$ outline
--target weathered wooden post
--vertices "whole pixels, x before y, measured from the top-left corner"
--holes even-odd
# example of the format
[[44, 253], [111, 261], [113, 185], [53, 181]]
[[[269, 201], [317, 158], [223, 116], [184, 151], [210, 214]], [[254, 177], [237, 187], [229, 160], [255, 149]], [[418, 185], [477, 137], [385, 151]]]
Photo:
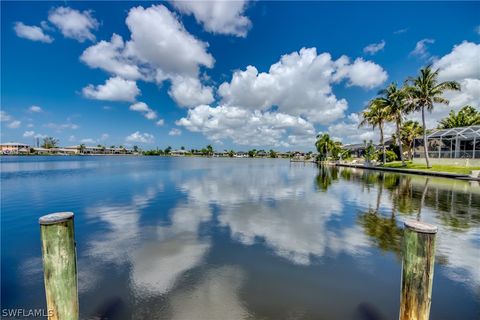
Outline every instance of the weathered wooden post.
[[401, 288], [400, 314], [399, 320], [428, 320], [429, 318], [434, 267], [435, 249], [435, 239], [437, 231], [437, 227], [422, 222], [410, 220], [405, 222], [403, 250], [403, 258]]
[[76, 251], [74, 237], [74, 214], [70, 212], [62, 212], [42, 216], [39, 220], [41, 233], [42, 247], [42, 253], [48, 318], [51, 320], [77, 320], [79, 316], [78, 299], [77, 280]]

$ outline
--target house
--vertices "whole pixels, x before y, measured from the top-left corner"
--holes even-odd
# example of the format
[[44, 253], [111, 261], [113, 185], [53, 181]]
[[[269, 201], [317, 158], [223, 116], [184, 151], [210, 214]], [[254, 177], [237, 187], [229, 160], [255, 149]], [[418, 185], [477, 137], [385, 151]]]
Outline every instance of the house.
[[235, 153], [234, 156], [234, 157], [239, 158], [246, 158], [248, 157], [248, 153], [241, 151], [239, 151]]
[[9, 142], [5, 143], [1, 143], [0, 146], [0, 154], [8, 155], [9, 154], [18, 154], [29, 153], [30, 151], [30, 146], [26, 144], [15, 142]]
[[172, 150], [170, 153], [170, 155], [175, 156], [184, 156], [190, 153], [186, 150], [179, 149], [181, 150]]
[[[450, 164], [460, 164], [460, 162], [467, 163], [467, 158], [470, 165], [480, 165], [480, 125], [473, 125], [473, 126], [434, 130], [427, 135], [428, 150], [428, 154], [433, 163]], [[425, 150], [423, 137], [417, 137], [414, 141], [413, 152], [414, 162], [425, 162]]]

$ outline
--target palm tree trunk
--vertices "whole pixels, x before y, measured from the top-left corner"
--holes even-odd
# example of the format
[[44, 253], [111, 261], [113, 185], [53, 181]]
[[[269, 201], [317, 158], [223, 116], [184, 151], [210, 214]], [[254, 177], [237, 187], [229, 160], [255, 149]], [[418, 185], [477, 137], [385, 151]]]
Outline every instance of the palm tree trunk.
[[428, 142], [426, 132], [425, 113], [424, 107], [423, 105], [421, 109], [422, 113], [423, 132], [424, 148], [425, 156], [427, 168], [431, 168], [429, 159], [428, 150]]
[[397, 120], [396, 125], [397, 137], [399, 148], [400, 157], [402, 164], [403, 168], [404, 167], [406, 166], [403, 155], [403, 148], [400, 133], [400, 127], [401, 125], [400, 120]]
[[380, 131], [380, 144], [381, 142], [383, 156], [382, 161], [383, 165], [385, 165], [386, 161], [386, 151], [384, 141], [383, 127], [383, 123], [380, 123], [379, 127]]

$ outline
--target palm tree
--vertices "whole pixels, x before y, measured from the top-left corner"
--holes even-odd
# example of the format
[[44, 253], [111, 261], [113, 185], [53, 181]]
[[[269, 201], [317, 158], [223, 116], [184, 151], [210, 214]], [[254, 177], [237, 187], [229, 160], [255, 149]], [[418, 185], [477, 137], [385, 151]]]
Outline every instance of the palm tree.
[[79, 151], [82, 155], [84, 152], [86, 147], [85, 144], [81, 144], [79, 147]]
[[206, 148], [207, 152], [208, 157], [209, 156], [213, 155], [213, 148], [209, 143], [209, 146], [208, 144]]
[[402, 166], [406, 166], [403, 155], [403, 150], [402, 143], [400, 139], [400, 129], [402, 125], [403, 116], [410, 111], [409, 105], [407, 103], [407, 97], [406, 92], [404, 88], [399, 89], [395, 83], [391, 83], [387, 88], [380, 91], [379, 94], [383, 95], [382, 97], [378, 98], [379, 102], [378, 103], [384, 106], [387, 110], [388, 117], [390, 121], [394, 121], [396, 125], [396, 135], [399, 147], [400, 158], [402, 163]]
[[407, 149], [409, 160], [412, 160], [413, 156], [413, 143], [416, 137], [421, 135], [423, 132], [423, 127], [416, 121], [410, 120], [405, 122], [402, 126], [400, 130], [400, 134], [401, 140], [403, 143], [407, 148]]
[[371, 100], [367, 108], [362, 113], [362, 120], [359, 125], [359, 127], [367, 125], [371, 125], [375, 129], [378, 125], [380, 132], [380, 143], [382, 147], [382, 162], [385, 166], [386, 160], [386, 150], [384, 142], [384, 122], [389, 120], [391, 118], [384, 100], [380, 98], [375, 99]]
[[414, 78], [410, 78], [406, 81], [412, 85], [407, 88], [411, 105], [416, 110], [421, 110], [422, 116], [423, 131], [424, 149], [427, 168], [432, 168], [429, 161], [425, 117], [425, 109], [430, 111], [434, 108], [434, 103], [445, 104], [449, 105], [449, 100], [442, 97], [445, 91], [450, 90], [460, 90], [460, 84], [455, 81], [447, 81], [439, 83], [438, 79], [439, 69], [433, 71], [430, 65], [421, 69], [418, 77]]
[[334, 141], [330, 138], [329, 134], [324, 133], [326, 134], [317, 135], [317, 140], [315, 143], [316, 148], [320, 155], [321, 160], [325, 160], [337, 147]]
[[480, 112], [473, 107], [468, 105], [462, 108], [457, 114], [452, 109], [449, 116], [439, 121], [438, 129], [443, 129], [459, 127], [463, 127], [475, 125], [480, 125]]

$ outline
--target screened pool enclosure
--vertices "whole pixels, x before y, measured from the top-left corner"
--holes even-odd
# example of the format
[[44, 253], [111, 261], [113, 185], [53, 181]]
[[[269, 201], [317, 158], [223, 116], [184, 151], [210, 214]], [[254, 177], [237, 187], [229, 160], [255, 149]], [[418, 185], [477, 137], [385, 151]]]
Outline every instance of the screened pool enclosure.
[[[474, 125], [474, 126], [435, 130], [427, 135], [428, 147], [428, 154], [430, 158], [447, 158], [480, 159], [480, 125]], [[419, 137], [414, 140], [414, 158], [425, 158], [424, 142], [422, 137]]]

